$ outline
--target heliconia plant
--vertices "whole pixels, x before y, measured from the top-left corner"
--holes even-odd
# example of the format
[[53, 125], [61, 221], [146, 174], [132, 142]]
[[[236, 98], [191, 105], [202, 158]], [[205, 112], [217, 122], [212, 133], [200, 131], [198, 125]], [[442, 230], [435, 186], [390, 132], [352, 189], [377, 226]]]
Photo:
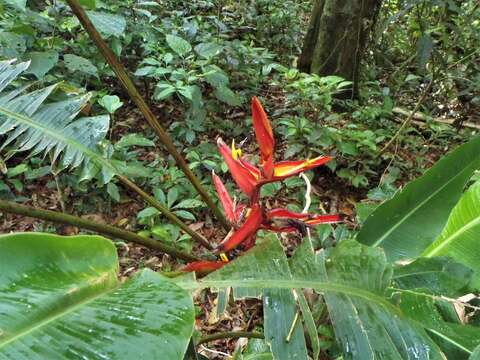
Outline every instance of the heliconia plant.
[[[319, 156], [309, 160], [282, 161], [275, 163], [274, 155], [275, 151], [275, 140], [270, 122], [265, 111], [257, 98], [253, 96], [251, 105], [253, 125], [260, 152], [260, 163], [258, 167], [249, 162], [242, 154], [241, 150], [236, 148], [234, 140], [230, 148], [220, 137], [217, 142], [219, 150], [225, 161], [236, 184], [247, 195], [247, 203], [237, 203], [233, 201], [221, 180], [216, 174], [212, 174], [214, 184], [227, 219], [232, 224], [232, 229], [214, 251], [218, 254], [231, 251], [241, 245], [245, 251], [255, 244], [256, 233], [260, 230], [268, 230], [276, 232], [303, 232], [308, 227], [320, 224], [329, 224], [341, 221], [340, 215], [323, 215], [293, 212], [286, 209], [278, 208], [267, 210], [262, 203], [260, 197], [261, 186], [268, 183], [278, 182], [325, 164], [333, 158], [326, 156]], [[203, 273], [215, 270], [223, 266], [227, 259], [223, 255], [223, 261], [204, 261], [190, 263], [183, 268], [184, 271], [195, 271], [199, 273]]]

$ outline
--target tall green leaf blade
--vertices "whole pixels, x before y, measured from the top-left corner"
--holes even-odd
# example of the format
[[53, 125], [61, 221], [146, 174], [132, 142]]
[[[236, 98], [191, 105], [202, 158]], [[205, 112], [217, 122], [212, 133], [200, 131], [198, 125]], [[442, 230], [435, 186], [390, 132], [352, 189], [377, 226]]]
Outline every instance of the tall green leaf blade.
[[439, 161], [421, 177], [410, 183], [390, 200], [382, 204], [368, 217], [357, 238], [362, 243], [369, 245], [382, 247], [390, 261], [417, 256], [436, 239], [445, 224], [450, 213], [462, 194], [463, 188], [476, 169], [480, 168], [480, 137], [476, 137], [467, 143], [461, 146]]
[[297, 315], [297, 309], [296, 302], [291, 289], [265, 289], [263, 296], [264, 326], [265, 339], [270, 346], [272, 354], [274, 359], [282, 360], [307, 359], [307, 350], [301, 321], [295, 320]]
[[480, 249], [479, 245], [480, 235], [480, 183], [477, 182], [466, 192], [453, 210], [444, 229], [438, 239], [425, 250], [422, 255], [428, 257], [447, 255], [459, 262], [471, 268], [475, 271], [473, 282], [473, 286], [480, 287]]
[[[305, 327], [309, 337], [313, 355], [313, 360], [317, 360], [320, 353], [320, 341], [318, 335], [318, 331], [311, 311], [302, 289], [296, 289], [295, 291], [298, 298], [298, 301]], [[304, 263], [305, 259], [313, 259], [313, 247], [309, 237], [304, 239], [290, 260], [290, 268], [294, 277], [301, 277], [305, 275], [302, 271], [303, 268], [302, 263]]]
[[[443, 359], [439, 351], [432, 351], [436, 346], [426, 335], [421, 327], [400, 314], [395, 314], [379, 305], [358, 297], [326, 292], [325, 299], [336, 336], [342, 346], [345, 359], [437, 359]], [[365, 289], [380, 296], [386, 296], [385, 292], [391, 280], [392, 271], [391, 267], [386, 261], [384, 253], [377, 249], [362, 246], [352, 241], [346, 241], [341, 243], [327, 254], [323, 253], [319, 254], [323, 279]]]
[[476, 346], [478, 347], [474, 350], [469, 358], [469, 360], [480, 360], [480, 346]]
[[[253, 292], [249, 292], [250, 287], [234, 286], [235, 281], [257, 277], [259, 269], [270, 277], [272, 282], [276, 279], [291, 279], [290, 269], [282, 247], [274, 235], [268, 239], [276, 239], [272, 241], [268, 240], [249, 251], [248, 256], [243, 256], [231, 264], [217, 271], [206, 277], [204, 281], [227, 281], [235, 288], [241, 289], [241, 295], [256, 295], [263, 293], [264, 312], [265, 322], [264, 327], [265, 339], [270, 345], [274, 358], [282, 360], [293, 359], [302, 359], [307, 357], [306, 345], [302, 330], [301, 322], [294, 323], [297, 310], [296, 302], [291, 288], [279, 288], [269, 289], [270, 282], [265, 282], [253, 288]], [[251, 264], [254, 258], [255, 264]], [[291, 331], [290, 338], [287, 340]]]
[[139, 357], [147, 359], [182, 359], [193, 330], [194, 318], [193, 303], [188, 294], [170, 281], [149, 270], [142, 271], [123, 284], [117, 280], [118, 261], [115, 246], [106, 239], [96, 236], [61, 237], [56, 235], [36, 233], [0, 235], [0, 252], [2, 256], [0, 267], [0, 359], [47, 359], [70, 358], [106, 359]]

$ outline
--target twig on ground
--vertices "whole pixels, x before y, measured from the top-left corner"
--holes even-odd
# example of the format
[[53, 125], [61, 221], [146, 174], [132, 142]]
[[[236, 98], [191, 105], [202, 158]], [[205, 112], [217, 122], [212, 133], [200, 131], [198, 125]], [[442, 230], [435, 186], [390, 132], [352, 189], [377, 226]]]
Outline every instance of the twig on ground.
[[254, 338], [263, 339], [264, 335], [263, 334], [258, 332], [236, 331], [232, 331], [230, 332], [222, 332], [209, 335], [206, 335], [200, 338], [196, 345], [198, 345], [212, 341], [229, 338]]

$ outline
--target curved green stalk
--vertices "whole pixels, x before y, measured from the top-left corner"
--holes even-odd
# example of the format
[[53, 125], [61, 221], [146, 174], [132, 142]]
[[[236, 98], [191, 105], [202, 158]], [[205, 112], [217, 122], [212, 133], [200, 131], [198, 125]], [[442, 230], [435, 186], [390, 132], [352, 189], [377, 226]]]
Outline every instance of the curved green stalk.
[[117, 238], [127, 241], [132, 242], [151, 248], [155, 249], [172, 256], [187, 261], [195, 261], [200, 259], [193, 255], [181, 251], [155, 240], [138, 235], [135, 233], [128, 231], [109, 225], [102, 224], [95, 222], [71, 215], [53, 211], [40, 209], [4, 200], [0, 200], [0, 211], [27, 216], [57, 223], [67, 224]]

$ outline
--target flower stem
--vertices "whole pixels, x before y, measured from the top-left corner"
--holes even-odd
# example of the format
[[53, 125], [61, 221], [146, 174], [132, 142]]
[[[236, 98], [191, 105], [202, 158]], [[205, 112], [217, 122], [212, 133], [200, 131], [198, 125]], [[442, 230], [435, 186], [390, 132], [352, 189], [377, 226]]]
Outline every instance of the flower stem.
[[135, 233], [118, 228], [110, 225], [102, 224], [71, 215], [53, 211], [41, 209], [4, 200], [0, 200], [0, 211], [17, 214], [52, 222], [66, 224], [89, 230], [123, 240], [136, 243], [150, 248], [155, 249], [172, 256], [187, 261], [193, 261], [200, 260], [198, 257], [181, 251], [155, 240], [138, 235]]

